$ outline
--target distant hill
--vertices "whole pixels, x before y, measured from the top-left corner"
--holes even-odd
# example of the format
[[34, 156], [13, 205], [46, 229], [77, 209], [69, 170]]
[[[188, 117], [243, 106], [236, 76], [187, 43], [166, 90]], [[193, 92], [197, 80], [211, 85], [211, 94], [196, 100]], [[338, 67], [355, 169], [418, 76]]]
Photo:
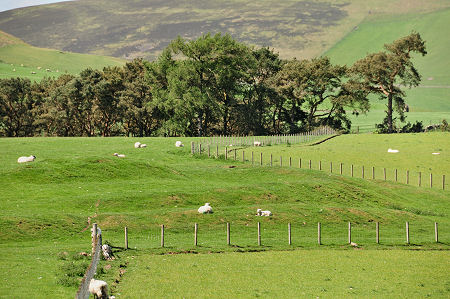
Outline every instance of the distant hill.
[[382, 16], [389, 14], [401, 14], [418, 11], [433, 11], [450, 5], [449, 1], [431, 0], [376, 0], [372, 1], [352, 0], [325, 0], [321, 1], [303, 0], [285, 0], [281, 1], [269, 0], [259, 1], [237, 0], [232, 1], [216, 0], [195, 0], [185, 1], [163, 0], [136, 0], [132, 1], [110, 0], [79, 0], [77, 1], [23, 8], [0, 13], [0, 29], [22, 39], [33, 46], [58, 49], [65, 51], [113, 56], [130, 59], [140, 56], [152, 60], [178, 35], [188, 39], [196, 38], [207, 32], [218, 33], [229, 33], [237, 40], [252, 45], [273, 47], [284, 57], [310, 58], [319, 55], [332, 46], [369, 15]]
[[96, 69], [101, 69], [106, 66], [124, 65], [125, 61], [117, 58], [85, 54], [73, 53], [56, 50], [33, 47], [27, 44], [21, 40], [7, 33], [0, 31], [0, 78], [21, 77], [29, 78], [34, 81], [38, 81], [45, 77], [54, 77], [64, 73], [77, 74], [82, 70], [90, 67]]
[[[422, 121], [426, 125], [433, 123], [440, 123], [443, 119], [450, 120], [450, 76], [449, 72], [450, 66], [450, 60], [448, 56], [450, 45], [450, 37], [445, 32], [446, 28], [450, 28], [450, 8], [430, 13], [408, 14], [400, 17], [368, 18], [332, 48], [323, 54], [330, 57], [333, 63], [350, 65], [370, 53], [381, 51], [385, 43], [390, 43], [399, 38], [407, 35], [414, 30], [420, 33], [426, 44], [428, 54], [423, 57], [418, 55], [413, 61], [423, 78], [420, 87], [408, 89], [406, 101], [410, 108], [407, 114], [407, 121], [413, 122], [417, 120]], [[374, 99], [371, 104], [372, 108], [368, 115], [353, 118], [353, 125], [363, 127], [367, 130], [373, 130], [375, 123], [380, 123], [384, 117], [385, 103]]]

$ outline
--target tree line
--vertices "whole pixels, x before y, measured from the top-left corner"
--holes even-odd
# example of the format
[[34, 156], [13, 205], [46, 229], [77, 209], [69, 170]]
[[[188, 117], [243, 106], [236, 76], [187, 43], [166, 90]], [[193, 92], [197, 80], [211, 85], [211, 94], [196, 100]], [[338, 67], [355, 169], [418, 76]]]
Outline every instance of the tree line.
[[426, 55], [425, 44], [418, 33], [414, 33], [386, 45], [384, 51], [368, 55], [351, 66], [333, 65], [327, 57], [299, 60], [295, 59], [281, 59], [278, 54], [268, 48], [254, 48], [234, 40], [229, 34], [206, 34], [195, 40], [175, 39], [154, 62], [136, 59], [120, 67], [106, 67], [102, 70], [85, 69], [78, 76], [65, 74], [57, 78], [48, 78], [32, 83], [29, 79], [13, 78], [0, 80], [0, 136], [16, 137], [25, 136], [190, 136], [292, 134], [307, 131], [324, 124], [339, 130], [349, 130], [351, 126], [348, 113], [364, 113], [370, 110], [368, 95], [375, 94], [387, 103], [386, 118], [383, 122], [387, 132], [394, 132], [393, 112], [396, 111], [404, 120], [405, 96], [402, 88], [416, 86], [420, 83], [420, 76], [411, 61], [412, 52]]

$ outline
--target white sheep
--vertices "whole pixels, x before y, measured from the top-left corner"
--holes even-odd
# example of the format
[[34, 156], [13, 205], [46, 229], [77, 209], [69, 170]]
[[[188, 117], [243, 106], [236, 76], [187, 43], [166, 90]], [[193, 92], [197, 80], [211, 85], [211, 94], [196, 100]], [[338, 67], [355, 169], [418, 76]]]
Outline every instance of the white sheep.
[[136, 142], [134, 145], [135, 148], [144, 148], [148, 146], [145, 144], [141, 144], [140, 142]]
[[99, 280], [91, 279], [89, 286], [89, 292], [94, 295], [94, 298], [108, 299], [107, 290], [107, 284], [105, 281]]
[[254, 141], [253, 145], [256, 146], [261, 146], [262, 145], [260, 141]]
[[389, 148], [387, 152], [390, 153], [398, 153], [399, 151], [400, 150], [392, 149]]
[[267, 210], [265, 211], [260, 210], [262, 209], [257, 209], [257, 216], [264, 216], [269, 217], [267, 216], [272, 216], [272, 212]]
[[178, 147], [183, 147], [184, 146], [181, 141], [176, 141], [175, 146]]
[[33, 162], [36, 158], [36, 156], [32, 155], [28, 157], [23, 156], [18, 158], [17, 162], [20, 163]]
[[123, 158], [126, 156], [123, 154], [114, 153], [113, 155], [119, 157], [119, 158]]
[[198, 213], [205, 214], [209, 213], [213, 213], [213, 212], [212, 208], [209, 203], [205, 203], [205, 205], [200, 207], [198, 210]]

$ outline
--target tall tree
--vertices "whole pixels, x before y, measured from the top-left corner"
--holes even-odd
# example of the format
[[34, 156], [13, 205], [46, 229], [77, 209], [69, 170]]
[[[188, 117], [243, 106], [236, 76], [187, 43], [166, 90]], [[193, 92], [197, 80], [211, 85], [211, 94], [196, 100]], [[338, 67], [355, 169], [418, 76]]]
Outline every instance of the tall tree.
[[356, 76], [366, 87], [369, 92], [379, 95], [380, 100], [387, 100], [386, 120], [388, 133], [394, 132], [393, 121], [393, 114], [394, 108], [398, 113], [403, 121], [404, 117], [405, 99], [404, 101], [405, 94], [401, 87], [414, 87], [419, 85], [421, 77], [416, 68], [414, 67], [411, 54], [416, 53], [426, 55], [425, 41], [423, 41], [419, 33], [414, 32], [409, 35], [395, 41], [391, 44], [385, 44], [386, 51], [370, 54], [358, 61], [352, 66], [352, 70]]

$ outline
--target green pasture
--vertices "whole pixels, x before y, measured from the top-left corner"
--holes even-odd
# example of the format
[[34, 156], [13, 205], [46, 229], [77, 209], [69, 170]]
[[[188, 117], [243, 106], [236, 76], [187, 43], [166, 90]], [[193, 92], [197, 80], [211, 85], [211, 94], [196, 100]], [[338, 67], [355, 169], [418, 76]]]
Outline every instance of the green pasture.
[[428, 252], [392, 250], [385, 251], [365, 250], [307, 250], [288, 252], [233, 253], [219, 254], [143, 255], [131, 260], [126, 274], [116, 289], [121, 298], [143, 298], [151, 294], [153, 298], [315, 298], [423, 298], [427, 297], [440, 298], [448, 297], [450, 293], [448, 286], [450, 281], [446, 271], [450, 265], [448, 251], [441, 252], [433, 251]]
[[[450, 9], [446, 9], [424, 14], [411, 14], [391, 16], [379, 16], [371, 18], [367, 18], [333, 47], [322, 55], [330, 56], [332, 63], [352, 65], [355, 61], [364, 57], [368, 54], [383, 50], [383, 45], [407, 35], [413, 31], [418, 31], [426, 42], [428, 54], [424, 57], [417, 55], [413, 61], [422, 77], [421, 87], [406, 89], [406, 102], [410, 108], [406, 121], [413, 123], [421, 120], [425, 126], [431, 123], [441, 123], [443, 119], [450, 120], [450, 76], [448, 72], [450, 61], [447, 56], [447, 50], [450, 46], [450, 40], [441, 29], [450, 27]], [[374, 96], [371, 100], [371, 109], [367, 115], [351, 116], [353, 131], [359, 126], [361, 132], [373, 131], [376, 123], [381, 123], [385, 115], [386, 103], [378, 100]]]
[[0, 47], [0, 78], [20, 77], [24, 78], [28, 78], [33, 81], [39, 81], [45, 77], [56, 77], [62, 74], [67, 73], [75, 75], [87, 68], [102, 69], [107, 66], [120, 66], [126, 63], [122, 60], [117, 58], [102, 56], [83, 54], [71, 53], [62, 51], [32, 47], [26, 44], [12, 44]]
[[[79, 280], [72, 274], [90, 260], [79, 259], [79, 251], [90, 252], [90, 227], [94, 221], [102, 228], [104, 241], [113, 245], [117, 259], [112, 262], [102, 261], [97, 275], [110, 283], [116, 295], [124, 288], [124, 296], [135, 296], [127, 291], [134, 270], [142, 274], [148, 265], [147, 260], [156, 258], [155, 254], [187, 252], [234, 252], [269, 251], [275, 256], [279, 250], [293, 250], [292, 255], [311, 253], [316, 256], [315, 249], [353, 249], [348, 245], [347, 223], [352, 222], [352, 239], [360, 249], [410, 249], [421, 250], [440, 249], [435, 254], [445, 259], [450, 244], [449, 191], [380, 180], [370, 180], [295, 167], [258, 166], [229, 159], [191, 155], [189, 144], [196, 138], [181, 138], [186, 147], [175, 148], [175, 138], [2, 138], [0, 142], [0, 195], [0, 247], [2, 251], [0, 280], [3, 284], [1, 298], [27, 298], [70, 297], [75, 294]], [[277, 151], [298, 157], [318, 157], [335, 161], [355, 157], [372, 165], [385, 154], [384, 144], [401, 151], [395, 156], [386, 156], [381, 164], [416, 169], [429, 165], [433, 170], [448, 173], [448, 133], [396, 135], [397, 142], [389, 135], [340, 136], [313, 147], [294, 145], [257, 148], [268, 153]], [[210, 215], [198, 215], [197, 208], [206, 202], [212, 203], [215, 213]], [[17, 164], [17, 157], [34, 154], [37, 158], [31, 164]], [[274, 212], [273, 217], [259, 218], [255, 216], [257, 207]], [[165, 248], [160, 247], [160, 224], [165, 224]], [[226, 245], [226, 222], [231, 223], [231, 246]], [[317, 245], [317, 221], [322, 223], [322, 245]], [[199, 225], [198, 246], [194, 246], [193, 229], [195, 222]], [[380, 244], [375, 243], [375, 222], [380, 222]], [[287, 223], [292, 223], [292, 246], [287, 243]], [[129, 250], [124, 249], [124, 226], [129, 230]], [[439, 222], [439, 244], [434, 241], [434, 222]], [[405, 221], [410, 223], [410, 244], [406, 244]], [[261, 223], [261, 247], [257, 243], [257, 221]], [[137, 141], [148, 144], [147, 148], [135, 149], [133, 145]], [[426, 153], [426, 157], [414, 156], [409, 148]], [[428, 157], [428, 151], [440, 150], [442, 155]], [[112, 155], [116, 152], [126, 154], [122, 159]], [[392, 251], [374, 251], [374, 256]], [[23, 286], [20, 279], [26, 279], [30, 283]], [[131, 271], [119, 276], [119, 270]], [[371, 146], [373, 154], [363, 148]], [[314, 284], [308, 292], [316, 292]], [[191, 255], [202, 258], [210, 255]], [[258, 255], [248, 254], [249, 259]], [[428, 289], [428, 281], [422, 282]], [[330, 283], [334, 289], [338, 284]]]

